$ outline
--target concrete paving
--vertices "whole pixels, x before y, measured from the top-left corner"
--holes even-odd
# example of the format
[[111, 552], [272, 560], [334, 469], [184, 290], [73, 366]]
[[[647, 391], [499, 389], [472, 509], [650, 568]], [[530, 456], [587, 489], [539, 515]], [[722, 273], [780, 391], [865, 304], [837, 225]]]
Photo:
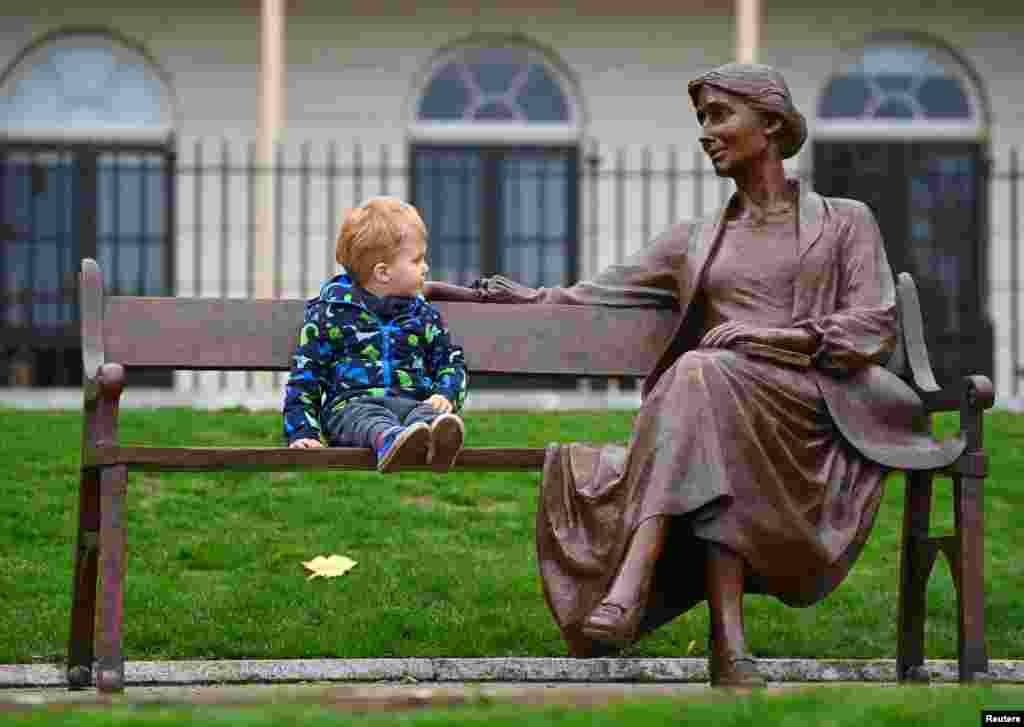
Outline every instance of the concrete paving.
[[[190, 704], [244, 705], [290, 703], [320, 704], [348, 711], [365, 712], [497, 702], [531, 705], [560, 704], [591, 706], [650, 697], [686, 698], [710, 694], [706, 659], [616, 658], [584, 660], [564, 658], [501, 658], [479, 659], [438, 658], [434, 659], [321, 659], [307, 660], [129, 661], [126, 665], [127, 688], [122, 694], [105, 695], [92, 688], [69, 690], [62, 666], [56, 664], [0, 665], [0, 715], [54, 705], [90, 707], [123, 704]], [[856, 684], [895, 686], [894, 660], [763, 659], [758, 661], [773, 693], [785, 689]], [[1002, 684], [1018, 684], [1024, 695], [1024, 661], [992, 660], [990, 680]], [[924, 665], [934, 687], [956, 684], [956, 663], [949, 661], [929, 661]]]
[[176, 704], [241, 706], [290, 703], [327, 705], [351, 711], [395, 710], [498, 702], [535, 705], [551, 704], [595, 705], [640, 698], [662, 697], [679, 698], [706, 694], [710, 690], [707, 684], [614, 684], [514, 683], [491, 684], [467, 683], [392, 684], [388, 683], [348, 685], [329, 683], [199, 686], [147, 686], [129, 687], [122, 695], [101, 695], [95, 689], [71, 690], [57, 688], [0, 690], [0, 710], [27, 710], [47, 705], [96, 706], [123, 704], [172, 705]]

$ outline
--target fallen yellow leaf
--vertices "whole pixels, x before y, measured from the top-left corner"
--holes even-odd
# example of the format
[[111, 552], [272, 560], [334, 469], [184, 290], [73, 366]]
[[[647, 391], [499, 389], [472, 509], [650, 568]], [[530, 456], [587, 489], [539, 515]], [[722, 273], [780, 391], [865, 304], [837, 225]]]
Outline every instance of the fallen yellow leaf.
[[691, 640], [688, 645], [686, 653], [688, 655], [693, 654], [697, 647], [697, 643], [695, 640]]
[[307, 581], [319, 576], [327, 578], [336, 577], [343, 575], [354, 567], [357, 563], [353, 560], [347, 557], [334, 554], [328, 557], [320, 555], [309, 561], [303, 562], [303, 566], [308, 570], [312, 572]]

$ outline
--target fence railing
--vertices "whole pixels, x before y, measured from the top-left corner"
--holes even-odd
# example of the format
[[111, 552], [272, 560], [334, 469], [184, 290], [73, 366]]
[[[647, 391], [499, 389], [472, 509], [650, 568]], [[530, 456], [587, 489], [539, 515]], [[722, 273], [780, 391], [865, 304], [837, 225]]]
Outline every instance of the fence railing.
[[[296, 297], [315, 294], [320, 281], [334, 269], [334, 242], [345, 210], [381, 193], [412, 199], [411, 166], [395, 162], [396, 151], [387, 145], [376, 150], [374, 160], [359, 144], [343, 149], [332, 143], [319, 150], [307, 144], [278, 151], [272, 168], [257, 167], [254, 146], [198, 143], [177, 155], [177, 239], [175, 246], [175, 290], [183, 295], [250, 296], [255, 291], [253, 256], [256, 231], [256, 188], [261, 177], [273, 180], [275, 262], [273, 284], [274, 296]], [[663, 229], [683, 218], [704, 215], [727, 200], [732, 184], [715, 176], [699, 150], [604, 149], [594, 143], [583, 152], [574, 170], [578, 194], [572, 211], [563, 206], [564, 214], [575, 214], [579, 224], [568, 232], [580, 255], [575, 277], [587, 277], [609, 263], [620, 261]], [[534, 236], [547, 239], [553, 236], [540, 225]], [[440, 230], [431, 228], [431, 247], [436, 246]], [[509, 187], [518, 179], [507, 173], [502, 181]], [[529, 179], [529, 173], [519, 172], [518, 182]], [[549, 188], [558, 175], [548, 173]], [[465, 174], [465, 169], [448, 173]]]
[[[716, 177], [699, 148], [608, 148], [594, 143], [579, 149], [481, 148], [447, 168], [415, 164], [415, 149], [311, 144], [280, 146], [269, 169], [256, 165], [255, 145], [202, 141], [166, 153], [162, 161], [133, 150], [61, 150], [57, 163], [63, 171], [48, 183], [57, 207], [79, 188], [97, 211], [49, 232], [61, 261], [55, 279], [66, 279], [75, 257], [90, 253], [101, 259], [112, 292], [131, 294], [175, 294], [211, 297], [252, 297], [257, 289], [255, 259], [259, 184], [270, 182], [274, 212], [272, 290], [277, 297], [309, 297], [335, 269], [334, 242], [345, 210], [376, 194], [394, 194], [410, 200], [427, 185], [446, 185], [441, 205], [420, 204], [428, 211], [432, 251], [452, 247], [470, 267], [484, 258], [471, 250], [481, 236], [508, 253], [489, 256], [506, 264], [498, 271], [528, 283], [534, 271], [556, 271], [562, 282], [589, 277], [611, 263], [619, 262], [677, 220], [703, 216], [723, 205], [732, 190], [731, 182]], [[965, 240], [963, 246], [988, 245], [988, 314], [996, 323], [994, 377], [1002, 393], [1017, 397], [1021, 368], [1020, 285], [1020, 166], [1016, 148], [986, 168], [978, 240]], [[16, 281], [1, 284], [6, 313], [22, 311], [24, 320], [39, 320], [55, 294], [67, 311], [75, 293], [59, 283], [13, 277], [15, 267], [44, 272], [52, 267], [42, 256], [42, 237], [31, 235], [19, 246], [5, 244], [0, 260], [0, 277]], [[25, 164], [27, 199], [38, 193], [40, 159], [58, 158], [49, 152], [36, 150]], [[81, 166], [80, 157], [92, 160], [92, 177], [76, 187], [68, 175]], [[6, 191], [21, 168], [6, 162], [0, 183]], [[809, 164], [790, 171], [805, 180], [814, 180], [810, 153], [803, 154]], [[91, 226], [92, 251], [81, 246], [82, 221]], [[206, 387], [209, 374], [193, 376], [193, 385]], [[559, 256], [574, 260], [571, 266], [551, 264]], [[48, 217], [32, 207], [33, 224]], [[225, 376], [214, 376], [214, 386], [230, 384]], [[11, 250], [20, 250], [27, 262], [17, 262]], [[889, 249], [906, 241], [888, 239]], [[15, 152], [4, 150], [9, 163]]]

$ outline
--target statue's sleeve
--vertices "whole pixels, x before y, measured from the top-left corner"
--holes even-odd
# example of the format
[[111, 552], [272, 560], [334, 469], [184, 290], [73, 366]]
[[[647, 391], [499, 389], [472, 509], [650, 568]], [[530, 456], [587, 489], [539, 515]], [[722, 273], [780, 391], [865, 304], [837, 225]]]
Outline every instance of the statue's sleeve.
[[452, 286], [443, 284], [427, 287], [427, 297], [433, 300], [472, 300], [491, 303], [536, 303], [582, 305], [599, 305], [625, 307], [675, 307], [678, 303], [678, 285], [677, 272], [685, 256], [692, 224], [682, 223], [670, 229], [620, 264], [611, 265], [593, 278], [568, 287], [527, 287], [501, 275], [484, 278], [476, 282], [472, 288], [457, 290]]
[[832, 313], [797, 323], [817, 335], [819, 343], [813, 359], [818, 368], [842, 374], [871, 363], [884, 364], [894, 349], [897, 335], [896, 294], [892, 272], [887, 260], [879, 227], [870, 209], [862, 203], [856, 203], [847, 211], [848, 225], [843, 226], [842, 235], [835, 274], [839, 276], [837, 288], [836, 308]]

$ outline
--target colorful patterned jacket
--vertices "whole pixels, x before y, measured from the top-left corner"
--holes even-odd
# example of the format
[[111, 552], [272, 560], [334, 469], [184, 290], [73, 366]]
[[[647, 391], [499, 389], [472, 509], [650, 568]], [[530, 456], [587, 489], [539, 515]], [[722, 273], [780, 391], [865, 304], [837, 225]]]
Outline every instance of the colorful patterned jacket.
[[332, 416], [354, 398], [369, 396], [400, 396], [423, 401], [436, 393], [443, 395], [459, 410], [465, 401], [467, 380], [462, 348], [452, 343], [438, 310], [423, 298], [377, 297], [356, 285], [345, 272], [328, 280], [322, 287], [319, 296], [308, 300], [290, 375], [287, 383], [284, 407], [284, 434], [289, 443], [302, 438], [318, 439]]

